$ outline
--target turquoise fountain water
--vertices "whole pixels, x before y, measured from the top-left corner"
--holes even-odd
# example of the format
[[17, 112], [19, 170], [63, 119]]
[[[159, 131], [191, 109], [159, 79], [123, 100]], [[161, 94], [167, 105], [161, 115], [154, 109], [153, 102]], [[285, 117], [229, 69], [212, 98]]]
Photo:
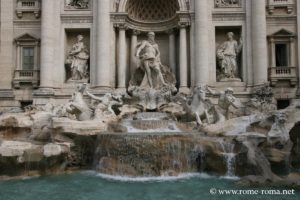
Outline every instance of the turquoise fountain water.
[[[224, 179], [226, 178], [209, 176], [205, 174], [189, 174], [181, 175], [177, 178], [173, 177], [136, 178], [116, 177], [99, 174], [92, 172], [84, 172], [75, 174], [56, 176], [43, 177], [24, 180], [0, 182], [0, 200], [30, 200], [34, 199], [39, 200], [192, 200], [215, 199], [229, 200], [240, 199], [250, 199], [277, 200], [287, 199], [291, 200], [300, 198], [299, 192], [294, 195], [285, 196], [277, 195], [230, 195], [210, 194], [214, 189], [221, 190], [225, 189], [229, 190], [242, 189], [246, 190], [250, 188], [242, 188], [236, 185], [236, 180]], [[251, 188], [259, 190], [264, 188]], [[280, 190], [282, 188], [271, 188]]]

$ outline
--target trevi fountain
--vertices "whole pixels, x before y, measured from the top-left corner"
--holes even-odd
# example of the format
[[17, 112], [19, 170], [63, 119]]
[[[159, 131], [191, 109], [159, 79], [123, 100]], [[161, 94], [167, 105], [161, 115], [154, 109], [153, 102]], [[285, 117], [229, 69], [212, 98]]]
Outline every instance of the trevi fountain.
[[[49, 31], [42, 30], [41, 51], [48, 51], [41, 54], [40, 87], [33, 84], [33, 102], [14, 107], [10, 106], [0, 110], [0, 199], [206, 199], [300, 199], [300, 98], [292, 98], [287, 106], [281, 107], [282, 101], [278, 100], [278, 89], [275, 85], [282, 80], [270, 81], [263, 68], [266, 47], [261, 40], [262, 28], [253, 29], [252, 46], [244, 26], [217, 26], [215, 32], [218, 44], [211, 56], [210, 43], [208, 12], [200, 6], [210, 8], [210, 4], [221, 13], [227, 9], [252, 8], [252, 27], [260, 26], [260, 16], [265, 14], [265, 2], [256, 0], [249, 2], [236, 0], [230, 1], [181, 1], [171, 4], [161, 3], [162, 7], [170, 5], [179, 10], [172, 19], [172, 12], [158, 16], [170, 17], [169, 21], [161, 21], [163, 29], [155, 25], [156, 16], [135, 14], [136, 1], [114, 1], [114, 12], [106, 16], [109, 2], [105, 0], [93, 1], [84, 0], [57, 1], [68, 12], [93, 12], [97, 9], [102, 20], [96, 20], [98, 33], [89, 34], [88, 30], [66, 28], [64, 58], [49, 60], [47, 56], [59, 55], [54, 44]], [[118, 32], [118, 42], [115, 51], [117, 71], [115, 88], [107, 87], [111, 84], [108, 70], [95, 67], [111, 63], [108, 52], [111, 44], [106, 28], [111, 32], [110, 25], [106, 20], [113, 20], [114, 30]], [[16, 42], [24, 59], [30, 64], [30, 52], [26, 50], [29, 39], [19, 38]], [[47, 5], [52, 7], [42, 12], [42, 23], [52, 23], [50, 17], [55, 1], [43, 0], [42, 9]], [[246, 69], [248, 48], [257, 48], [251, 55], [254, 68]], [[129, 61], [126, 55], [127, 34], [132, 34]], [[47, 64], [59, 62], [63, 59], [64, 73]], [[285, 62], [279, 46], [273, 53], [278, 54], [274, 62]], [[216, 66], [213, 71], [215, 84], [211, 84], [211, 70], [205, 67], [211, 66], [210, 60], [214, 60]], [[20, 90], [27, 85], [19, 79], [12, 82]], [[55, 86], [62, 73], [64, 77], [63, 88]], [[238, 195], [222, 194], [225, 190], [241, 191]], [[293, 38], [282, 28], [280, 38]], [[199, 38], [192, 42], [192, 29]], [[168, 50], [165, 39], [168, 34], [170, 45]], [[254, 76], [250, 84], [247, 70]], [[270, 48], [276, 38], [276, 33], [270, 40]], [[89, 42], [98, 37], [96, 45]], [[180, 45], [178, 52], [171, 48], [178, 48], [177, 37]], [[73, 18], [65, 13], [62, 18]], [[190, 56], [196, 63], [186, 60]], [[143, 24], [142, 19], [152, 22]], [[287, 83], [296, 84], [289, 78]], [[187, 37], [192, 43], [187, 46]], [[153, 4], [143, 0], [146, 5]], [[194, 69], [187, 67], [193, 64]], [[282, 191], [288, 191], [283, 196]]]

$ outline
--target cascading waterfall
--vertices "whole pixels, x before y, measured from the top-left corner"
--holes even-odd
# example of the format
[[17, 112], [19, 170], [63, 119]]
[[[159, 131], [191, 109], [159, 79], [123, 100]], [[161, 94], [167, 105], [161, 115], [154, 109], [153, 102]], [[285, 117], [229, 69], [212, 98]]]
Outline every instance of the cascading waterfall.
[[219, 142], [221, 149], [222, 147], [222, 152], [224, 160], [225, 161], [227, 170], [226, 175], [228, 177], [234, 177], [235, 175], [235, 158], [236, 154], [234, 152], [234, 144], [232, 143], [221, 140]]

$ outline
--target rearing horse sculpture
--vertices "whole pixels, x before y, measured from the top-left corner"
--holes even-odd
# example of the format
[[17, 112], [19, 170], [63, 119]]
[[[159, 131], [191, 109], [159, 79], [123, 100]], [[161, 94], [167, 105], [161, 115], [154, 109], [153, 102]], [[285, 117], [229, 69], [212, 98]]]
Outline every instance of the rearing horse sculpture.
[[209, 113], [213, 107], [213, 105], [210, 100], [206, 98], [206, 90], [205, 86], [200, 86], [194, 89], [191, 103], [189, 104], [185, 98], [180, 97], [179, 101], [180, 101], [187, 113], [195, 117], [198, 125], [202, 126], [203, 124], [202, 120], [200, 119], [206, 119], [208, 124], [212, 123], [209, 116]]
[[82, 84], [77, 86], [77, 92], [76, 90], [72, 96], [72, 99], [68, 106], [66, 107], [66, 111], [71, 114], [73, 114], [75, 115], [77, 120], [80, 121], [84, 121], [91, 120], [93, 113], [92, 111], [86, 103], [83, 98], [83, 94], [86, 88], [86, 84]]

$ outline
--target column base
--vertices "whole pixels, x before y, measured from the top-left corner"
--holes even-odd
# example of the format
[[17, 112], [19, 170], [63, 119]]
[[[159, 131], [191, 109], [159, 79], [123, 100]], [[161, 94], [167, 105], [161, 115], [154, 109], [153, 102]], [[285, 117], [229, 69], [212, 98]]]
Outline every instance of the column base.
[[111, 91], [113, 88], [110, 86], [90, 86], [91, 89], [96, 90], [107, 91]]
[[190, 93], [190, 88], [186, 87], [180, 87], [179, 89], [179, 93], [188, 94]]
[[123, 87], [119, 87], [121, 88], [118, 88], [114, 91], [117, 93], [126, 93], [127, 92], [127, 88]]

